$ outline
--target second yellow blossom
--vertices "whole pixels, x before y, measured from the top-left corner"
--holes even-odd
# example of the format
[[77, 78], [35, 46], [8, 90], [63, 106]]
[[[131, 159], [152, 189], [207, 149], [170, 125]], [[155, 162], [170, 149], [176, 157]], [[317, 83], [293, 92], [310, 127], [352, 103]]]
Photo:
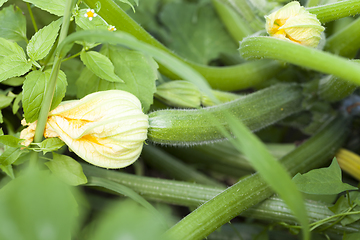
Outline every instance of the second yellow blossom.
[[314, 14], [309, 13], [304, 7], [300, 6], [299, 2], [294, 1], [289, 3], [282, 8], [276, 11], [265, 17], [266, 21], [266, 29], [270, 36], [292, 41], [309, 47], [317, 47], [321, 38], [321, 32], [323, 32], [325, 28], [321, 26], [321, 24]]

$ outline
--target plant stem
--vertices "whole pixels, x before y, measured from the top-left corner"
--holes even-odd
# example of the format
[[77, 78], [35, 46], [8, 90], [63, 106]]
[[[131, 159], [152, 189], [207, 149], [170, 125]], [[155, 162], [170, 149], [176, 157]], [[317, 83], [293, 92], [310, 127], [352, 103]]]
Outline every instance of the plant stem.
[[149, 114], [149, 122], [148, 139], [153, 142], [158, 143], [172, 145], [184, 145], [206, 143], [213, 141], [224, 139], [224, 137], [218, 129], [218, 123], [222, 124], [228, 128], [228, 124], [224, 112], [229, 111], [244, 122], [245, 125], [253, 131], [258, 130], [290, 115], [294, 113], [302, 110], [301, 103], [303, 98], [300, 87], [296, 85], [279, 84], [246, 96], [234, 101], [212, 107], [194, 110], [160, 110]]
[[360, 2], [357, 0], [344, 0], [346, 1], [342, 1], [328, 4], [314, 7], [307, 8], [307, 10], [311, 13], [316, 15], [318, 19], [321, 23], [324, 23], [336, 20], [345, 17], [349, 16], [353, 16], [360, 13]]
[[257, 58], [267, 58], [279, 60], [287, 62], [314, 70], [333, 75], [356, 84], [360, 86], [360, 69], [358, 64], [353, 62], [348, 61], [348, 59], [344, 58], [312, 48], [306, 47], [296, 43], [271, 37], [248, 37], [241, 42], [240, 51], [241, 55], [246, 59]]
[[38, 28], [35, 20], [33, 14], [33, 12], [32, 12], [30, 4], [27, 2], [26, 3], [29, 13], [31, 19], [35, 32], [38, 32]]
[[227, 4], [220, 0], [214, 0], [212, 1], [216, 10], [222, 21], [233, 38], [236, 42], [240, 41], [245, 37], [254, 33], [254, 31], [250, 28], [245, 20], [239, 16], [239, 14], [229, 6]]
[[[183, 219], [168, 231], [167, 235], [170, 239], [193, 240], [202, 239], [219, 227], [248, 208], [264, 200], [272, 195], [273, 190], [269, 188], [265, 182], [257, 173], [252, 176], [245, 178], [201, 206]], [[288, 169], [291, 175], [301, 172], [307, 171], [322, 164], [326, 161], [333, 155], [335, 150], [339, 148], [347, 135], [346, 122], [343, 118], [338, 118], [329, 123], [309, 140], [281, 159], [282, 164]]]
[[189, 181], [207, 185], [211, 186], [215, 186], [222, 187], [223, 185], [216, 181], [188, 166], [169, 154], [159, 149], [149, 145], [145, 145], [142, 151], [141, 157], [149, 164], [157, 169], [161, 170], [165, 174], [177, 180]]
[[[34, 142], [35, 143], [41, 142], [45, 128], [49, 111], [50, 111], [51, 104], [55, 89], [58, 75], [60, 69], [61, 61], [59, 54], [56, 54], [52, 68], [50, 76], [50, 80], [46, 88], [40, 112], [39, 111], [39, 116], [36, 129], [35, 131]], [[63, 21], [59, 37], [59, 44], [66, 38], [70, 22], [70, 19], [73, 6], [74, 0], [67, 0]]]

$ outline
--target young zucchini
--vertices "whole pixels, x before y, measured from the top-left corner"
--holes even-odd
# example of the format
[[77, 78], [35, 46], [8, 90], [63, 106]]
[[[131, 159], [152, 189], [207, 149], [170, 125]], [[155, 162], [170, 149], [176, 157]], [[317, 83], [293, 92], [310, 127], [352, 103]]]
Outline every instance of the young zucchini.
[[225, 112], [231, 113], [241, 120], [251, 131], [256, 131], [280, 120], [292, 114], [302, 110], [301, 103], [303, 99], [301, 86], [294, 84], [280, 84], [256, 92], [227, 103], [222, 104], [207, 108], [191, 110], [162, 110], [153, 112], [149, 114], [149, 122], [148, 139], [155, 143], [171, 145], [189, 145], [213, 142], [219, 140], [224, 139], [217, 126], [221, 124], [227, 127], [228, 125]]

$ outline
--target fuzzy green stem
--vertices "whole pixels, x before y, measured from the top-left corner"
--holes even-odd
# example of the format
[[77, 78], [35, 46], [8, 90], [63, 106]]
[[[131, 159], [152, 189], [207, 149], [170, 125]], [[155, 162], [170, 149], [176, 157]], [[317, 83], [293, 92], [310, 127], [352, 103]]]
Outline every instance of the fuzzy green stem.
[[360, 47], [360, 18], [358, 18], [336, 33], [327, 39], [325, 49], [326, 50], [338, 55], [346, 57], [353, 58]]
[[149, 145], [145, 145], [142, 151], [141, 157], [149, 164], [157, 169], [161, 170], [165, 174], [173, 178], [178, 180], [189, 181], [207, 185], [214, 186], [222, 187], [223, 185], [207, 176], [195, 170], [177, 159], [169, 154], [159, 149]]
[[31, 7], [29, 3], [26, 3], [29, 13], [31, 19], [35, 32], [38, 32], [38, 28], [35, 20], [33, 14]]
[[245, 39], [241, 42], [240, 51], [241, 55], [246, 59], [257, 58], [267, 58], [279, 60], [287, 62], [314, 70], [333, 75], [356, 84], [360, 86], [360, 69], [357, 63], [351, 62], [344, 58], [325, 52], [312, 48], [303, 46], [299, 44], [291, 42], [292, 41], [283, 40], [271, 37], [250, 37]]
[[[171, 239], [178, 240], [198, 240], [202, 239], [219, 227], [250, 207], [264, 200], [272, 195], [273, 191], [257, 173], [252, 176], [245, 178], [201, 206], [183, 219], [168, 231], [167, 235]], [[333, 155], [335, 150], [341, 146], [347, 135], [346, 124], [346, 120], [339, 118], [329, 123], [309, 140], [281, 159], [282, 164], [288, 169], [290, 174], [293, 175], [299, 172], [304, 172], [323, 164]]]
[[[272, 61], [259, 61], [246, 63], [228, 67], [214, 67], [197, 64], [181, 58], [168, 49], [154, 38], [148, 33], [111, 0], [85, 0], [84, 2], [91, 8], [95, 8], [97, 2], [100, 2], [102, 7], [99, 12], [103, 19], [108, 23], [115, 26], [119, 30], [129, 33], [140, 41], [147, 43], [157, 48], [162, 50], [186, 64], [190, 66], [204, 77], [208, 82], [212, 88], [227, 91], [232, 91], [252, 87], [276, 75], [281, 69], [281, 67], [279, 63]], [[160, 65], [160, 72], [172, 79], [181, 79], [178, 74], [161, 64]]]
[[[35, 143], [41, 142], [45, 128], [47, 120], [48, 114], [49, 113], [56, 85], [58, 74], [60, 69], [61, 61], [59, 54], [55, 56], [54, 62], [50, 76], [50, 80], [45, 91], [44, 97], [39, 115], [36, 129], [34, 139]], [[74, 0], [67, 0], [63, 21], [59, 37], [59, 44], [65, 39], [67, 35], [70, 22], [70, 19], [73, 6]]]
[[172, 145], [183, 145], [207, 143], [218, 140], [224, 139], [223, 135], [218, 129], [218, 123], [222, 124], [228, 128], [228, 124], [225, 113], [227, 111], [232, 113], [244, 123], [250, 130], [255, 131], [260, 129], [303, 109], [301, 105], [303, 97], [299, 86], [291, 84], [280, 84], [246, 96], [234, 101], [206, 108], [194, 110], [160, 110], [149, 114], [149, 122], [148, 139], [153, 142], [158, 143]]
[[324, 23], [340, 19], [341, 18], [349, 16], [353, 16], [360, 13], [360, 2], [357, 0], [349, 0], [345, 1], [342, 1], [328, 4], [314, 7], [307, 8], [307, 10], [311, 13], [316, 15], [318, 19], [321, 23]]
[[357, 87], [357, 85], [348, 82], [338, 78], [331, 75], [328, 75], [320, 80], [319, 84], [318, 93], [321, 98], [329, 102], [334, 102], [339, 101], [347, 97], [353, 93]]
[[250, 28], [245, 20], [233, 9], [221, 0], [214, 0], [212, 1], [216, 10], [222, 21], [231, 35], [236, 42], [240, 41], [245, 37], [250, 35], [254, 33], [254, 31]]

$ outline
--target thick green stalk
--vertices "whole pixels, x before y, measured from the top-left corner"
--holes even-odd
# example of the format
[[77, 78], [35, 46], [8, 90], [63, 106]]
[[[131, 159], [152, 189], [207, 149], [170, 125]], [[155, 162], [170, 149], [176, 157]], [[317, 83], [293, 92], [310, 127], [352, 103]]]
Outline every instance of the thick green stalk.
[[100, 168], [86, 164], [82, 164], [83, 170], [87, 177], [95, 177], [104, 178], [124, 185], [134, 190], [146, 199], [168, 203], [183, 206], [198, 206], [215, 196], [224, 190], [224, 188], [210, 186], [206, 185], [162, 179], [139, 176], [120, 172], [115, 170], [109, 170]]
[[[219, 227], [252, 206], [262, 201], [271, 196], [273, 192], [257, 173], [252, 176], [245, 178], [201, 206], [184, 218], [177, 224], [167, 232], [167, 236], [175, 240], [179, 239], [184, 240], [189, 239], [193, 240], [202, 239]], [[307, 141], [284, 157], [280, 160], [292, 176], [299, 172], [305, 172], [309, 170], [325, 163], [343, 143], [347, 134], [346, 120], [342, 118], [338, 118], [326, 124], [320, 131]]]
[[255, 32], [263, 29], [264, 27], [265, 22], [263, 20], [265, 19], [260, 19], [258, 15], [256, 14], [256, 10], [253, 5], [252, 7], [251, 1], [243, 0], [220, 0], [220, 2], [225, 3], [232, 7], [232, 9], [236, 11], [239, 16], [241, 16], [253, 30]]
[[240, 41], [245, 37], [250, 35], [254, 33], [254, 31], [249, 27], [247, 23], [238, 13], [225, 3], [223, 1], [219, 0], [214, 0], [212, 1], [217, 12], [222, 21], [231, 35], [236, 42]]
[[[149, 34], [138, 24], [133, 20], [120, 8], [111, 0], [85, 0], [84, 2], [91, 8], [95, 8], [97, 2], [101, 2], [101, 7], [99, 14], [110, 24], [116, 26], [117, 29], [128, 33], [140, 40], [162, 50], [192, 67], [193, 69], [197, 71], [208, 81], [212, 88], [227, 91], [232, 91], [247, 88], [258, 84], [276, 75], [281, 69], [280, 64], [274, 61], [264, 60], [226, 67], [214, 67], [196, 64], [183, 59], [168, 49]], [[180, 79], [177, 74], [160, 64], [160, 71], [165, 75], [172, 79]]]
[[206, 108], [193, 110], [162, 110], [153, 112], [149, 114], [149, 122], [148, 139], [153, 142], [158, 143], [172, 145], [184, 145], [205, 143], [218, 140], [224, 139], [223, 135], [218, 129], [218, 123], [222, 124], [228, 128], [228, 123], [224, 112], [228, 112], [232, 113], [242, 121], [250, 130], [254, 131], [258, 130], [284, 118], [289, 115], [302, 110], [301, 103], [303, 99], [301, 88], [297, 85], [291, 84], [280, 84], [251, 94], [234, 101]]
[[[266, 200], [251, 208], [250, 208], [242, 213], [241, 216], [249, 217], [253, 218], [267, 221], [272, 222], [284, 222], [288, 224], [296, 224], [296, 219], [282, 199], [276, 196], [272, 196]], [[328, 208], [329, 206], [323, 203], [317, 201], [305, 200], [305, 202], [310, 224], [326, 218], [330, 217], [334, 215]], [[338, 223], [328, 229], [331, 231], [339, 234], [356, 232], [360, 229], [360, 225], [357, 221], [357, 223], [343, 226], [342, 224]], [[324, 224], [318, 228], [326, 227], [332, 224], [336, 219]]]
[[360, 47], [360, 18], [358, 18], [348, 25], [328, 38], [326, 42], [325, 49], [325, 50], [344, 57], [353, 58]]
[[338, 78], [331, 75], [328, 75], [320, 80], [319, 83], [318, 93], [321, 98], [329, 102], [334, 102], [339, 101], [347, 97], [353, 93], [357, 87], [357, 85], [348, 82]]
[[357, 0], [344, 0], [346, 1], [341, 1], [324, 5], [313, 7], [307, 8], [307, 9], [310, 13], [315, 14], [321, 23], [324, 23], [336, 20], [345, 17], [349, 16], [353, 16], [360, 13], [360, 2]]
[[[44, 97], [39, 115], [36, 129], [34, 139], [35, 143], [41, 142], [45, 128], [49, 111], [51, 106], [53, 96], [55, 91], [56, 83], [61, 63], [61, 59], [58, 53], [55, 57], [54, 62], [50, 76], [50, 80], [45, 91]], [[73, 8], [74, 0], [67, 0], [66, 5], [63, 21], [59, 37], [59, 44], [66, 38], [70, 22], [71, 13]]]
[[325, 52], [312, 48], [303, 46], [299, 44], [291, 42], [292, 41], [283, 40], [271, 37], [250, 37], [243, 40], [239, 49], [242, 56], [247, 59], [256, 58], [267, 58], [279, 60], [287, 62], [314, 70], [333, 75], [356, 84], [360, 86], [360, 69], [358, 63], [351, 62], [347, 59]]
[[173, 178], [177, 180], [189, 181], [207, 185], [214, 186], [222, 187], [223, 185], [211, 178], [195, 170], [169, 154], [153, 146], [145, 145], [142, 151], [141, 157], [150, 165], [161, 171], [168, 176]]

